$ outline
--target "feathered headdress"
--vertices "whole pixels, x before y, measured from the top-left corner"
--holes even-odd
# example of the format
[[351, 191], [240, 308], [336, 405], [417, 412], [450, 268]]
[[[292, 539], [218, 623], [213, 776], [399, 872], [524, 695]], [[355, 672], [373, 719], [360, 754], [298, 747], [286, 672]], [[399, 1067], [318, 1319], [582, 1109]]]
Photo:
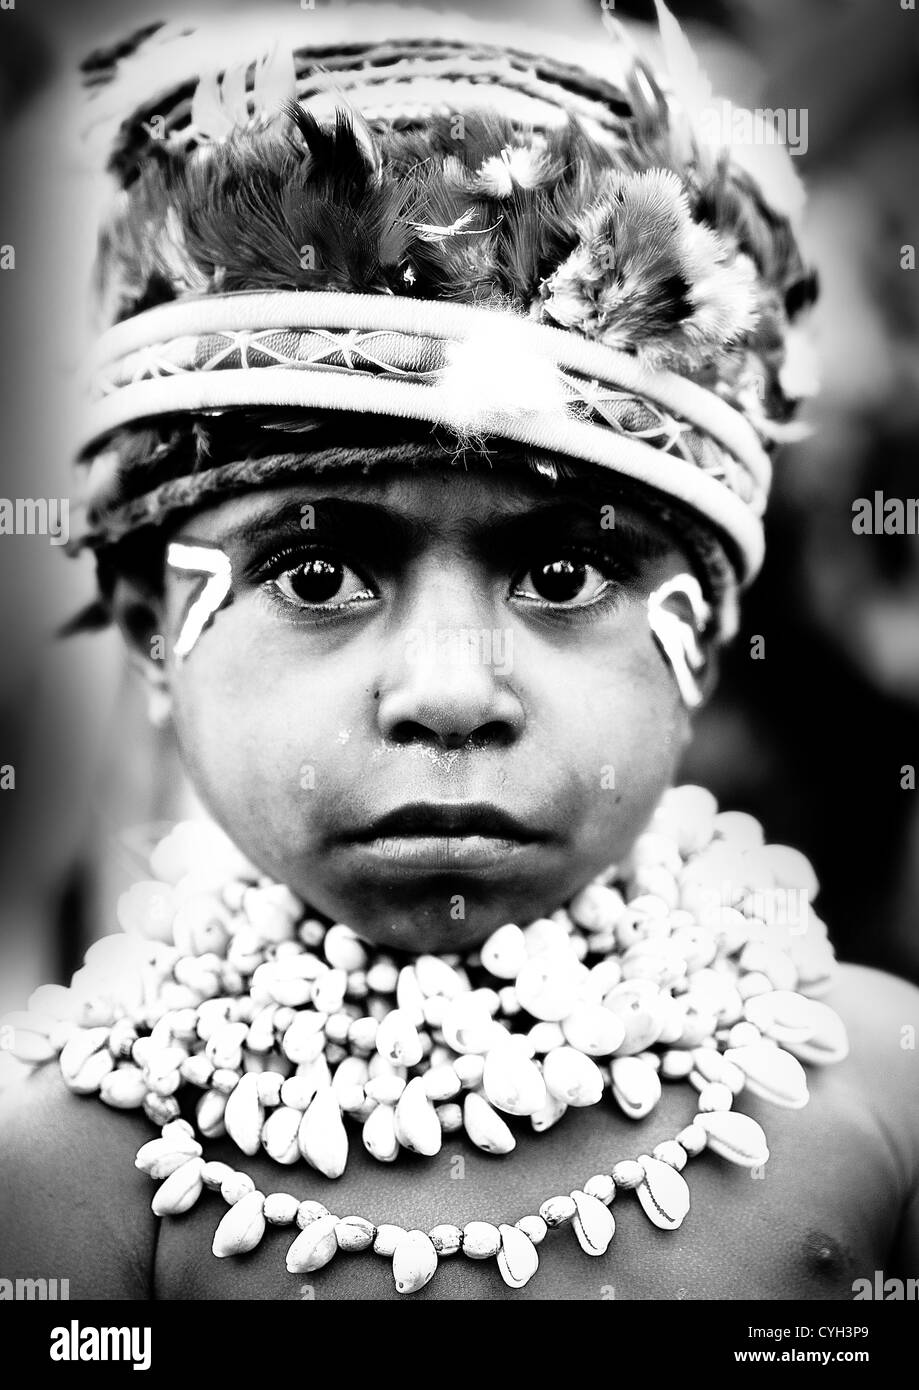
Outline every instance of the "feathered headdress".
[[[510, 441], [547, 469], [565, 458], [599, 465], [685, 510], [715, 539], [741, 582], [759, 568], [771, 448], [795, 406], [784, 351], [790, 323], [814, 294], [795, 236], [801, 193], [785, 156], [754, 178], [749, 153], [711, 144], [703, 117], [711, 91], [672, 16], [658, 5], [669, 78], [652, 73], [619, 25], [604, 13], [613, 41], [589, 46], [514, 36], [463, 17], [377, 6], [278, 18], [269, 51], [230, 23], [215, 34], [159, 26], [87, 60], [92, 133], [102, 141], [119, 188], [100, 236], [96, 288], [105, 330], [93, 359], [93, 399], [82, 454], [89, 473], [85, 541], [101, 548], [216, 489], [253, 485], [260, 455], [287, 469], [316, 462], [347, 437], [351, 451], [373, 453], [356, 426], [368, 414], [391, 423], [382, 448], [438, 430], [462, 449], [486, 441]], [[240, 458], [240, 431], [219, 426], [225, 416], [252, 427]]]

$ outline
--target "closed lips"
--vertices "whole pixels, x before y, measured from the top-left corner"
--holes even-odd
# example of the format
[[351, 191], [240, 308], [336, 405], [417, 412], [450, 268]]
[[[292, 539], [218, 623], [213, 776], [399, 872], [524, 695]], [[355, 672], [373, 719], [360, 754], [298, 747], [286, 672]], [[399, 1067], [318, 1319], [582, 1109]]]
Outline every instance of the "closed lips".
[[387, 837], [410, 837], [433, 836], [456, 837], [479, 836], [507, 840], [531, 840], [546, 838], [499, 808], [483, 804], [439, 804], [413, 803], [387, 813], [344, 837], [357, 841], [370, 841]]

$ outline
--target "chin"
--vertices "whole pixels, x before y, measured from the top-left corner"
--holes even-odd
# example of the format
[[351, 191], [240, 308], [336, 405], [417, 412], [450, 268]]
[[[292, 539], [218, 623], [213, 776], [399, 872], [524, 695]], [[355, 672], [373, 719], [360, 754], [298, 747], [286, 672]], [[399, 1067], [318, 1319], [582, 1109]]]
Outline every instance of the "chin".
[[496, 929], [510, 921], [523, 925], [550, 913], [571, 895], [561, 890], [550, 902], [542, 893], [537, 899], [492, 895], [480, 900], [453, 883], [451, 887], [452, 898], [439, 893], [436, 903], [384, 904], [369, 910], [367, 905], [352, 904], [349, 911], [331, 915], [347, 923], [364, 940], [380, 948], [416, 953], [446, 954], [469, 951], [480, 945]]

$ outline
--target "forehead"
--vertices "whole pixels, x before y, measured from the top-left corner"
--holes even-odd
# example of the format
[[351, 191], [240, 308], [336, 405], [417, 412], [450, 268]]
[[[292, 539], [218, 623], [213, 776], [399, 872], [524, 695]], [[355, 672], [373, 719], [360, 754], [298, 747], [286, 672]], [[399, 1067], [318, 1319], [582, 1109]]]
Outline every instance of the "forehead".
[[431, 538], [524, 527], [531, 522], [541, 530], [573, 524], [605, 532], [626, 531], [654, 542], [657, 549], [680, 544], [649, 504], [623, 494], [616, 480], [603, 475], [550, 477], [526, 467], [470, 468], [433, 462], [429, 467], [380, 470], [376, 472], [305, 474], [283, 484], [264, 486], [219, 501], [193, 514], [180, 531], [216, 543], [231, 537], [241, 540], [275, 530], [310, 529], [312, 522], [374, 521], [409, 534], [420, 533]]

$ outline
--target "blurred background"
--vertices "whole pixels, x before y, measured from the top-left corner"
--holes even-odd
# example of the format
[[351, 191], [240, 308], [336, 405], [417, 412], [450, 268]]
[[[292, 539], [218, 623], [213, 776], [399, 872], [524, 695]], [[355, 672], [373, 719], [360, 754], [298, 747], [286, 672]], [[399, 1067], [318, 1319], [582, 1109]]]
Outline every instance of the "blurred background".
[[[919, 497], [919, 298], [914, 271], [901, 268], [902, 248], [918, 235], [919, 13], [867, 0], [671, 0], [717, 92], [746, 106], [807, 111], [807, 149], [795, 161], [809, 188], [808, 247], [820, 274], [821, 298], [814, 320], [823, 390], [806, 412], [813, 434], [780, 454], [768, 526], [768, 562], [746, 601], [741, 634], [724, 659], [720, 690], [702, 716], [682, 776], [711, 787], [724, 806], [751, 811], [764, 822], [769, 840], [797, 845], [813, 860], [822, 886], [818, 904], [841, 956], [919, 979], [919, 792], [904, 787], [904, 769], [919, 764], [919, 536], [854, 536], [851, 523], [855, 497]], [[1, 536], [0, 541], [0, 764], [15, 767], [15, 789], [0, 790], [0, 1009], [21, 1004], [36, 982], [70, 975], [92, 937], [113, 930], [116, 894], [144, 870], [129, 828], [174, 816], [188, 805], [171, 736], [148, 726], [142, 696], [113, 633], [55, 642], [51, 634], [92, 595], [91, 565], [69, 561], [43, 537]], [[68, 327], [85, 313], [94, 216], [83, 172], [58, 156], [70, 137], [76, 65], [98, 42], [186, 10], [157, 0], [38, 0], [0, 14], [0, 243], [15, 246], [15, 271], [0, 272], [0, 314], [4, 345], [0, 383], [0, 493], [7, 497], [68, 496], [79, 353]], [[458, 0], [436, 8], [489, 15], [606, 42], [595, 0]], [[656, 27], [652, 0], [620, 0], [616, 16]], [[196, 6], [196, 15], [246, 8], [222, 0]], [[765, 660], [750, 659], [754, 636], [764, 638]]]

